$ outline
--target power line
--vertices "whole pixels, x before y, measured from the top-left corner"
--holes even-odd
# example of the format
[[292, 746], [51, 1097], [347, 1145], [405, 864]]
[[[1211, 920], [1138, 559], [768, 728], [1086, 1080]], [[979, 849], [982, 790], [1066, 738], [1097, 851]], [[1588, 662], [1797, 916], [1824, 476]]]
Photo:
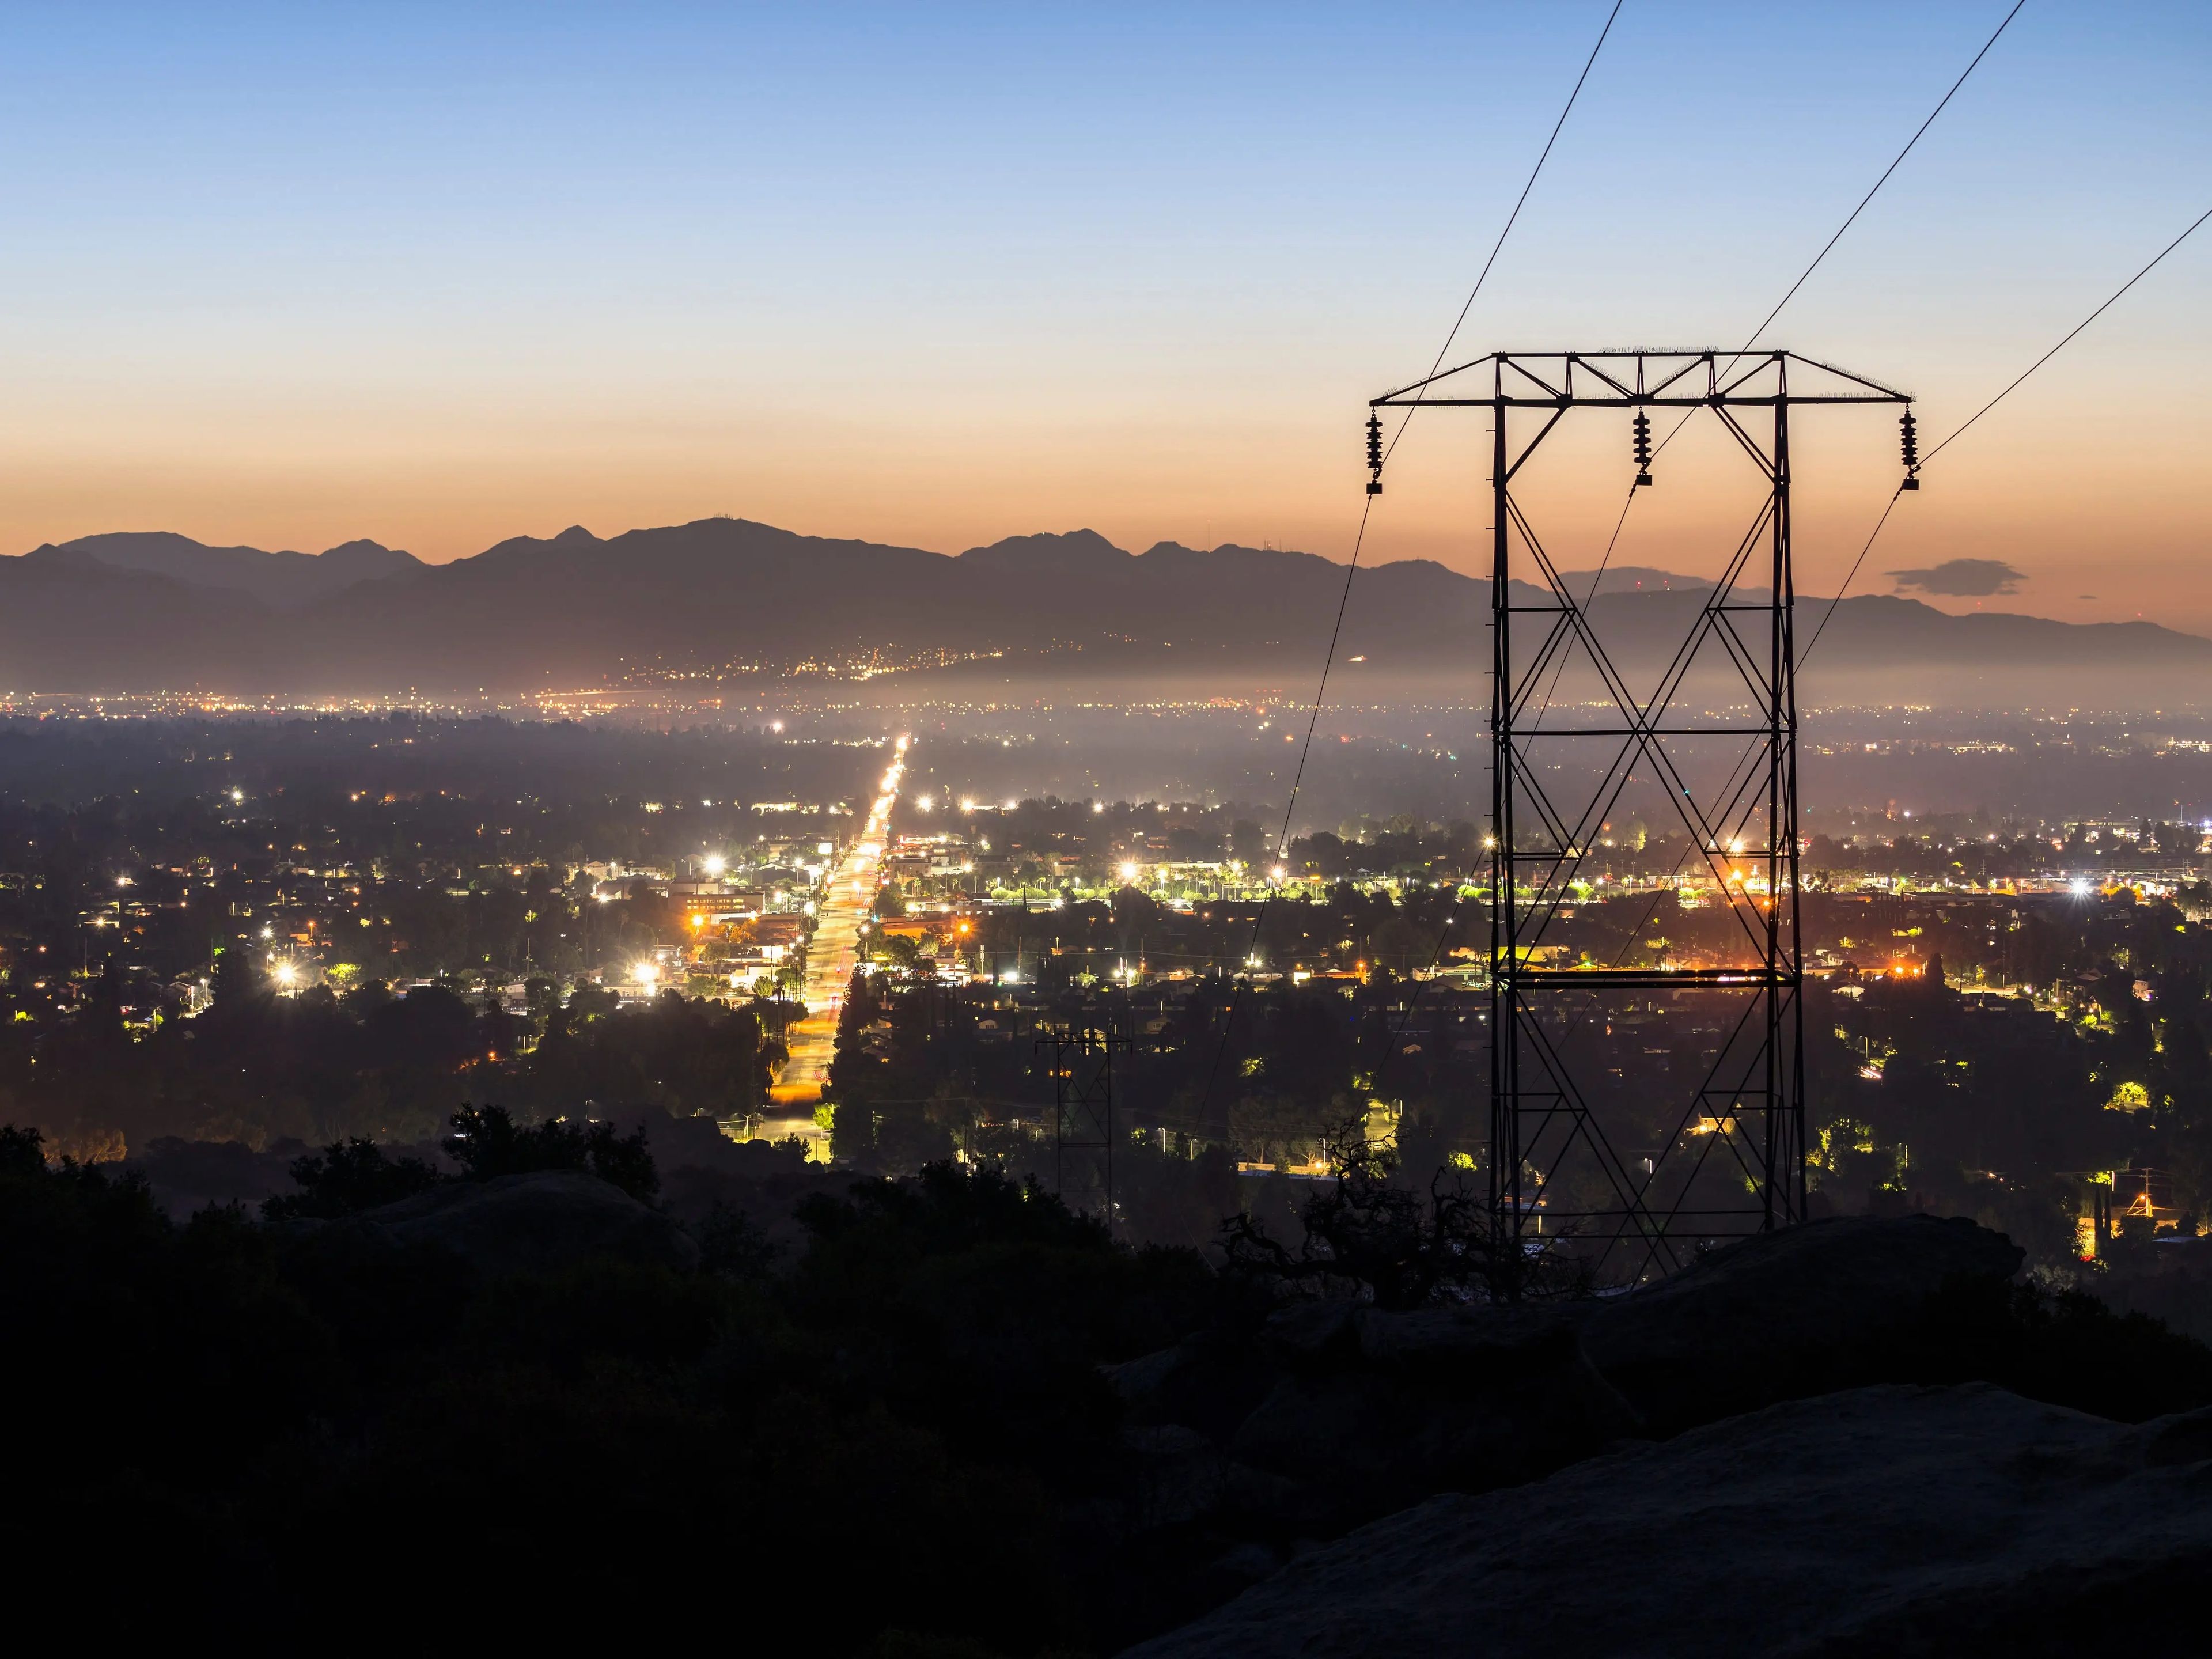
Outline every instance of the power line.
[[[2087, 316], [2032, 363], [2018, 376], [1932, 448], [1918, 465], [1923, 467], [1944, 448], [1948, 447], [1990, 411], [2084, 331], [2186, 240], [2209, 220], [2212, 220], [2212, 209], [2208, 209]], [[1876, 521], [1826, 614], [1796, 659], [1800, 667], [1817, 646], [1829, 622], [1832, 619], [1844, 596], [1892, 515], [1896, 506], [1906, 491], [1901, 484], [1892, 496]], [[1625, 956], [1626, 950], [1656, 912], [1660, 891], [1655, 890], [1653, 902], [1647, 911], [1643, 921], [1631, 930], [1621, 954]], [[1410, 1023], [1413, 1011], [1412, 1000], [1417, 1000], [1419, 994], [1418, 987], [1413, 1000], [1409, 1001], [1406, 1015], [1399, 1028], [1401, 1036]], [[1448, 918], [1443, 935], [1439, 937], [1437, 957], [1440, 961], [1444, 939], [1449, 934], [1454, 918]], [[1678, 873], [1694, 848], [1693, 839], [1692, 845], [1686, 848], [1683, 854], [1677, 860], [1674, 873]], [[1395, 1052], [1397, 1042], [1394, 1039], [1391, 1050]], [[1614, 534], [1618, 537], [1620, 529], [1617, 524]], [[1610, 543], [1607, 552], [1609, 559], [1611, 549]], [[1592, 586], [1593, 592], [1596, 585], [1594, 580]], [[1493, 893], [1492, 902], [1497, 901]]]
[[[2026, 4], [2026, 0], [2015, 0], [2014, 5], [1878, 179], [1756, 328], [1729, 359], [1723, 374], [1747, 354], [1815, 271], [1919, 142]], [[1632, 483], [1583, 603], [1592, 601], [1608, 567], [1636, 496], [1638, 486]], [[1540, 726], [1567, 665], [1571, 647], [1563, 656], [1541, 702], [1537, 718]], [[1655, 460], [1694, 416], [1695, 410], [1687, 410], [1662, 438], [1652, 453]]]
[[[1747, 353], [1814, 272], [1920, 141], [2025, 5], [2027, 0], [2016, 0], [2014, 6], [1870, 189], [1729, 361], [1729, 368]], [[1687, 424], [1695, 410], [1686, 411], [1654, 452], [1655, 459]]]
[[1905, 491], [1900, 486], [1889, 500], [1817, 628], [1796, 659], [1800, 668], [1815, 648], [1828, 623], [1833, 617], [1851, 583]]
[[[2102, 302], [1984, 404], [1929, 451], [1914, 470], [1915, 474], [1938, 453], [1954, 441], [2022, 385], [2061, 350], [2069, 343], [2142, 280], [2154, 269], [2177, 249], [2209, 220], [2212, 220], [2212, 209], [2208, 209]], [[1844, 598], [1892, 515], [1896, 506], [1906, 491], [1901, 484], [1894, 492], [1874, 526], [1825, 615], [1805, 647], [1798, 654], [1797, 660], [1800, 668], [1816, 647], [1828, 624], [1832, 621]], [[1420, 988], [1418, 985], [1382, 1061], [1378, 1064], [1378, 1089], [1380, 1070], [1395, 1053], [1399, 1040], [1410, 1024], [1415, 1003], [1419, 999]], [[1663, 887], [1654, 890], [1653, 901], [1642, 921], [1630, 930], [1620, 954], [1615, 960], [1616, 966], [1655, 913]], [[1443, 932], [1439, 937], [1437, 951], [1431, 966], [1432, 973], [1436, 962], [1441, 960], [1444, 943], [1456, 918], [1456, 907], [1451, 915], [1448, 916]], [[1677, 859], [1673, 874], [1678, 874], [1694, 848], [1694, 837], [1692, 843], [1685, 848], [1683, 854]], [[1608, 542], [1607, 558], [1608, 562], [1613, 544]], [[1617, 523], [1613, 537], [1617, 541], [1620, 526]], [[1591, 592], [1595, 592], [1598, 581], [1594, 578]], [[1556, 687], [1559, 677], [1555, 674], [1552, 684]], [[1601, 579], [1605, 567], [1601, 562], [1599, 574]], [[1546, 703], [1547, 708], [1551, 696], [1547, 691]], [[1492, 894], [1492, 902], [1496, 903], [1498, 895]], [[1626, 512], [1625, 506], [1622, 516], [1624, 522]], [[2006, 23], [2011, 21], [2011, 15], [2008, 15]], [[1632, 487], [1630, 500], [1633, 500], [1633, 490]], [[2014, 14], [2021, 8], [2015, 4]], [[1762, 332], [1765, 325], [1761, 325]]]
[[2027, 0], [2018, 0], [1946, 94], [1846, 219], [1747, 341], [1744, 350], [1748, 350], [1815, 270], [1907, 156], [2025, 5]]
[[[1617, 0], [1530, 174], [1455, 320], [1434, 359], [1424, 383], [1433, 379], [1454, 342], [1532, 190], [1625, 2]], [[1383, 456], [1386, 462], [1420, 406], [1419, 400], [1407, 410]]]
[[1983, 417], [2121, 298], [2208, 220], [2212, 218], [2212, 209], [2209, 209], [2100, 305], [1995, 397], [1929, 452], [1923, 465]]
[[[1549, 156], [1626, 0], [1616, 1], [1490, 253], [1432, 364], [1431, 376], [1457, 337]], [[1285, 855], [1292, 818], [1352, 591], [1358, 571], [1374, 498], [1371, 489], [1365, 498], [1320, 679], [1310, 712], [1309, 722], [1273, 856], [1279, 860]], [[1238, 981], [1232, 992], [1221, 1036], [1200, 1100], [1201, 1118], [1210, 1098], [1229, 1038], [1243, 981]], [[1255, 916], [1249, 958], [1256, 948], [1262, 932], [1267, 908], [1273, 895], [1270, 890]], [[1382, 458], [1386, 461], [1404, 434], [1419, 405], [1407, 410]]]
[[[1922, 468], [1990, 412], [2091, 325], [2208, 221], [2212, 219], [2212, 209], [2207, 210], [2093, 311], [1976, 412], [1929, 451], [1919, 465]], [[1905, 491], [1901, 485], [1884, 510], [1838, 591], [1820, 623], [1799, 658], [1800, 665], [1814, 648]]]
[[[1956, 94], [2025, 5], [2027, 0], [2016, 0], [2014, 5], [1965, 69], [1863, 198], [1766, 315], [1746, 338], [1744, 344], [1731, 356], [1729, 365], [1729, 368], [1747, 352], [1816, 270], [1910, 154], [1944, 109]], [[1632, 483], [1597, 568], [1591, 578], [1588, 592], [1583, 601], [1585, 605], [1594, 599], [1607, 572], [1636, 497], [1638, 486]], [[1547, 687], [1536, 715], [1536, 726], [1540, 728], [1567, 667], [1574, 648], [1571, 644], [1563, 653]], [[1666, 448], [1694, 416], [1695, 410], [1686, 410], [1672, 428], [1665, 434], [1654, 452], [1654, 458]], [[1442, 951], [1454, 921], [1449, 918], [1437, 943], [1437, 960], [1441, 960]], [[1413, 414], [1421, 405], [1418, 400], [1400, 426], [1398, 435], [1402, 436], [1406, 426], [1409, 424]], [[1418, 1001], [1419, 994], [1418, 988], [1408, 1005], [1405, 1024], [1410, 1024], [1413, 1010], [1413, 1003]], [[1430, 373], [1432, 379], [1444, 355], [1441, 350]], [[1452, 337], [1455, 337], [1459, 325], [1455, 322]], [[1467, 309], [1463, 307], [1460, 320], [1464, 320]], [[1397, 439], [1394, 437], [1391, 447], [1395, 450]], [[1445, 345], [1448, 350], [1450, 342], [1449, 337]], [[1866, 555], [1863, 549], [1861, 556], [1862, 562]], [[1611, 26], [1611, 19], [1607, 19], [1607, 30]], [[1577, 93], [1582, 83], [1578, 81], [1577, 86]], [[1887, 514], [1886, 509], [1883, 519], [1886, 523]], [[1867, 545], [1870, 548], [1872, 542], [1871, 536]], [[1875, 534], [1879, 534], [1880, 527], [1877, 524]], [[1857, 568], [1856, 563], [1852, 569], [1855, 574]], [[1825, 617], [1820, 627], [1826, 628]], [[1583, 75], [1589, 73], [1587, 64]], [[1819, 639], [1817, 630], [1814, 640]], [[1523, 199], [1528, 194], [1524, 188]], [[1604, 38], [1601, 35], [1600, 45]], [[1556, 127], [1553, 137], [1557, 136]], [[1619, 9], [1616, 5], [1615, 15]], [[1488, 268], [1486, 264], [1485, 275]]]
[[[1816, 270], [1908, 156], [1999, 40], [2025, 5], [2027, 0], [2018, 0], [1876, 180], [1759, 325], [1747, 336], [1742, 346], [1731, 355], [1727, 368], [1731, 368], [1748, 352]], [[1637, 495], [1638, 485], [1632, 483], [1583, 603], [1586, 605], [1595, 599], [1614, 553]], [[1540, 729], [1575, 647], [1571, 644], [1562, 653], [1547, 687], [1535, 719]], [[1653, 453], [1655, 459], [1686, 427], [1697, 411], [1688, 409], [1662, 438]], [[1882, 521], [1886, 523], [1889, 512], [1886, 508]], [[1875, 534], [1879, 535], [1881, 526], [1878, 522]], [[1863, 549], [1860, 556], [1862, 562], [1866, 555]]]

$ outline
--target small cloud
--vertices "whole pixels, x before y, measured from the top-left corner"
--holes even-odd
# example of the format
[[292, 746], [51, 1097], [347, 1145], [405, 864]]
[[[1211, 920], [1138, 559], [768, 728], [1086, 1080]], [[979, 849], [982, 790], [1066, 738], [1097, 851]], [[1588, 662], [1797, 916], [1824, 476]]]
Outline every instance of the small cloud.
[[2092, 594], [2084, 594], [2077, 597], [2081, 600], [2094, 600], [2097, 599], [2098, 596]]
[[1929, 594], [1956, 597], [1986, 597], [2013, 592], [2026, 576], [2002, 561], [1982, 559], [1955, 559], [1926, 568], [1893, 570], [1887, 573], [1899, 589], [1915, 588]]

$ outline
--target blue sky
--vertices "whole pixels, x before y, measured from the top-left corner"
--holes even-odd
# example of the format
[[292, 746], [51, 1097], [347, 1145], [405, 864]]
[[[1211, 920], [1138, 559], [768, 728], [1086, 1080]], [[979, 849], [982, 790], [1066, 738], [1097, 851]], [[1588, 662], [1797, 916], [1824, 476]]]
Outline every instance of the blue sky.
[[[580, 520], [603, 532], [719, 512], [950, 550], [1008, 533], [1092, 525], [1121, 542], [1268, 540], [1343, 556], [1358, 509], [1358, 426], [1365, 397], [1426, 367], [1595, 36], [1605, 5], [1352, 8], [9, 7], [0, 62], [0, 363], [9, 380], [0, 548], [123, 526], [310, 548], [362, 533], [439, 558]], [[2002, 16], [2002, 4], [1777, 6], [1628, 3], [1463, 338], [1470, 348], [1741, 342]], [[2212, 8], [2031, 3], [1770, 337], [1912, 389], [1931, 434], [1949, 429], [2212, 201]], [[1887, 563], [2002, 556], [2031, 577], [2008, 605], [2087, 617], [2165, 605], [2212, 628], [2203, 466], [2212, 233], [2204, 233], [1932, 472]], [[1482, 524], [1475, 426], [1440, 417], [1407, 440], [1374, 530], [1376, 554], [1468, 562]], [[1838, 430], [1802, 458], [1808, 562], [1856, 544], [1894, 473], [1887, 432]], [[1685, 504], [1626, 556], [1688, 559], [1703, 521]], [[1584, 537], [1617, 484], [1560, 479], [1558, 523]], [[1726, 489], [1685, 482], [1679, 499], [1728, 515]], [[1590, 465], [1617, 470], [1610, 436], [1590, 440]]]

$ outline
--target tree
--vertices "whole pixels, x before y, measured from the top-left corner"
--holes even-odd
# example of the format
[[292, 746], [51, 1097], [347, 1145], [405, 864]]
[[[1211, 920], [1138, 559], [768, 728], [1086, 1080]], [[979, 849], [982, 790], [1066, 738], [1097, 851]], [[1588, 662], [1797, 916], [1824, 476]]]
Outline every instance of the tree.
[[450, 1119], [453, 1133], [442, 1144], [444, 1152], [461, 1165], [468, 1179], [488, 1180], [514, 1174], [552, 1170], [577, 1170], [589, 1173], [647, 1202], [659, 1191], [659, 1180], [643, 1127], [619, 1138], [611, 1122], [580, 1123], [559, 1118], [532, 1127], [518, 1127], [506, 1110], [497, 1106], [464, 1107]]
[[245, 1002], [265, 988], [262, 976], [255, 973], [246, 950], [235, 941], [228, 945], [216, 948], [211, 988], [213, 1003], [228, 1009]]
[[437, 1184], [441, 1177], [425, 1161], [410, 1157], [390, 1158], [374, 1142], [361, 1137], [332, 1143], [321, 1154], [301, 1157], [289, 1167], [300, 1193], [274, 1196], [263, 1203], [263, 1216], [266, 1220], [333, 1219], [404, 1200]]
[[1295, 1253], [1268, 1235], [1265, 1224], [1243, 1213], [1231, 1217], [1222, 1226], [1222, 1243], [1233, 1272], [1313, 1293], [1348, 1291], [1370, 1297], [1381, 1308], [1406, 1309], [1476, 1291], [1498, 1299], [1580, 1293], [1587, 1288], [1583, 1277], [1569, 1259], [1548, 1251], [1533, 1257], [1495, 1234], [1486, 1209], [1455, 1170], [1439, 1169], [1424, 1194], [1391, 1184], [1395, 1156], [1366, 1139], [1364, 1123], [1356, 1119], [1328, 1130], [1324, 1141], [1337, 1175], [1332, 1185], [1309, 1196], [1300, 1209], [1304, 1237]]

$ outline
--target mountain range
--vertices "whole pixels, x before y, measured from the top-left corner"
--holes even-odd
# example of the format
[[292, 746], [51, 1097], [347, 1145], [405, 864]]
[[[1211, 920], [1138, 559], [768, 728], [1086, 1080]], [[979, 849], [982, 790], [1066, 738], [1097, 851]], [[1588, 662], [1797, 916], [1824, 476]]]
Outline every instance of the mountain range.
[[130, 570], [170, 578], [196, 586], [230, 590], [247, 594], [273, 611], [297, 611], [359, 582], [380, 580], [425, 568], [413, 555], [368, 540], [350, 541], [314, 556], [290, 550], [271, 552], [245, 546], [209, 546], [173, 532], [99, 533], [62, 544], [45, 544], [25, 556], [34, 561]]
[[[744, 520], [720, 518], [600, 538], [576, 526], [548, 538], [518, 537], [444, 565], [362, 540], [314, 555], [206, 545], [169, 532], [96, 535], [0, 559], [0, 689], [19, 692], [174, 690], [315, 695], [526, 691], [671, 678], [749, 685], [861, 660], [940, 674], [1117, 680], [1188, 688], [1310, 679], [1346, 593], [1345, 567], [1310, 554], [1230, 545], [1200, 550], [1167, 542], [1133, 555], [1091, 531], [1015, 538], [950, 556], [917, 548], [809, 537]], [[2008, 613], [1947, 614], [1911, 599], [1880, 594], [1843, 600], [1819, 645], [1823, 674], [1876, 677], [1899, 697], [1914, 684], [2031, 675], [2046, 695], [2146, 675], [2193, 699], [2212, 686], [2212, 641], [2146, 623], [2072, 624]], [[1345, 695], [1480, 696], [1489, 654], [1489, 583], [1416, 559], [1364, 568], [1352, 584], [1336, 647]], [[1711, 584], [1643, 568], [1608, 573], [1589, 611], [1625, 669], [1656, 671], [1697, 617]], [[1801, 641], [1828, 619], [1828, 601], [1800, 599]]]

